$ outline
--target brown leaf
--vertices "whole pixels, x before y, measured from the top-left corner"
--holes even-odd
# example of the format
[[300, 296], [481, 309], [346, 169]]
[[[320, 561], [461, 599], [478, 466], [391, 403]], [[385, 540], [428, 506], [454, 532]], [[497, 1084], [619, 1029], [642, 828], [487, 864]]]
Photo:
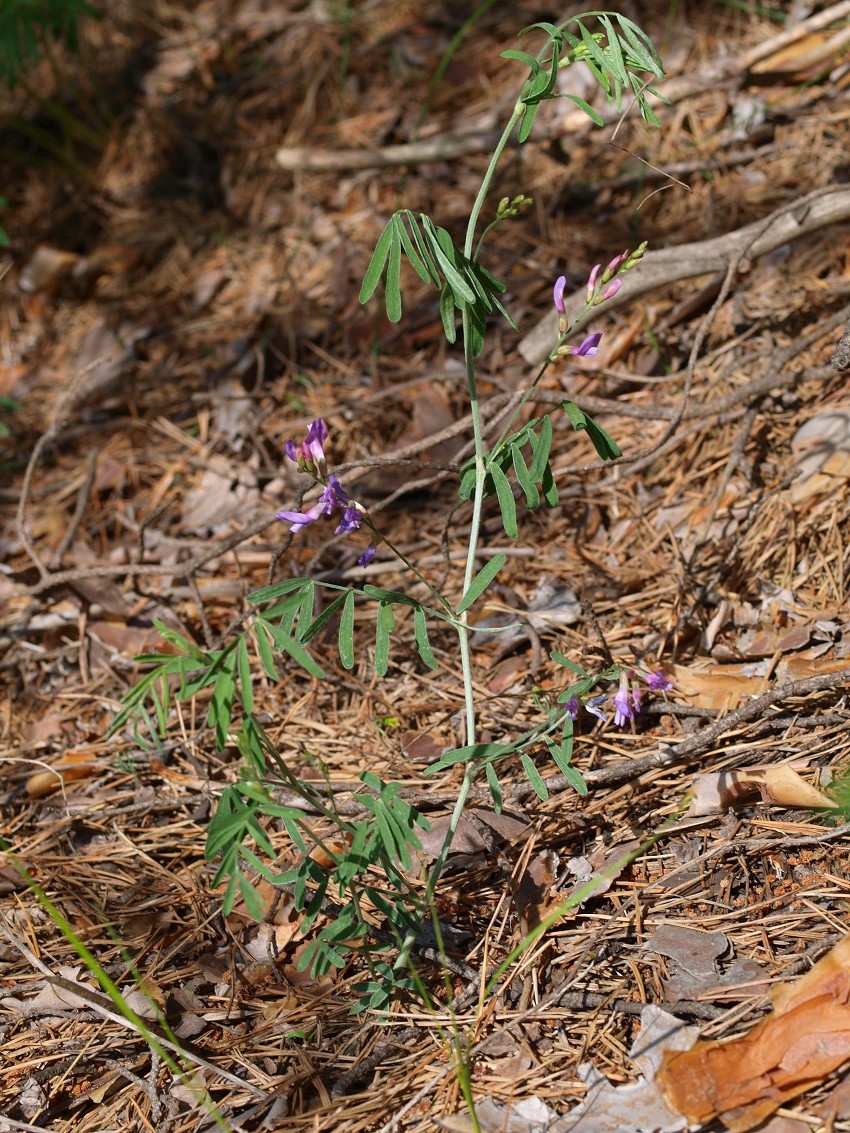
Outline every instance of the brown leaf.
[[732, 806], [759, 798], [766, 804], [810, 808], [834, 808], [835, 802], [803, 779], [788, 763], [762, 768], [751, 768], [699, 774], [693, 778], [693, 798], [687, 814], [692, 817], [725, 812]]
[[848, 934], [800, 980], [779, 986], [773, 994], [774, 1011], [743, 1037], [729, 1042], [700, 1040], [689, 1050], [665, 1054], [657, 1079], [673, 1109], [695, 1124], [702, 1124], [718, 1116], [728, 1128], [738, 1133], [754, 1128], [787, 1101], [815, 1085], [850, 1059], [850, 938]]

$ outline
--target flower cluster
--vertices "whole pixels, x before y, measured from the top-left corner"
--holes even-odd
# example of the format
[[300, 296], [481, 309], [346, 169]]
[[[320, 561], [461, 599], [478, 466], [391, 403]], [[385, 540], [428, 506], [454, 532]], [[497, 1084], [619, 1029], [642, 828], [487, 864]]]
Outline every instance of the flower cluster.
[[[637, 265], [643, 256], [647, 245], [645, 241], [632, 252], [627, 249], [611, 260], [603, 270], [601, 264], [595, 265], [590, 272], [585, 289], [587, 307], [597, 306], [616, 295], [622, 287], [622, 280], [618, 277]], [[559, 334], [567, 334], [568, 324], [565, 295], [567, 280], [565, 276], [559, 276], [555, 283], [553, 291], [553, 301], [558, 317]], [[601, 333], [588, 336], [579, 347], [562, 346], [555, 352], [559, 355], [572, 354], [582, 356], [591, 356], [597, 354]]]
[[[613, 699], [614, 709], [614, 725], [622, 727], [640, 711], [642, 700], [642, 689], [634, 678], [640, 678], [650, 690], [666, 692], [673, 687], [661, 670], [647, 673], [623, 669], [620, 675], [618, 687]], [[572, 720], [576, 719], [581, 708], [598, 718], [603, 723], [607, 723], [607, 716], [601, 707], [608, 700], [607, 693], [592, 698], [583, 703], [577, 695], [573, 695], [564, 705], [565, 712]]]
[[[344, 513], [335, 531], [337, 535], [347, 534], [360, 528], [366, 509], [346, 493], [337, 477], [332, 475], [328, 476], [324, 445], [328, 435], [326, 424], [321, 418], [311, 423], [305, 440], [297, 446], [292, 440], [285, 443], [285, 453], [303, 471], [309, 473], [325, 487], [319, 499], [309, 510], [302, 512], [280, 511], [275, 514], [277, 518], [290, 524], [290, 531], [295, 534], [300, 532], [323, 516], [330, 516], [340, 508]], [[358, 564], [364, 567], [374, 558], [376, 551], [375, 543], [370, 543], [358, 560]]]

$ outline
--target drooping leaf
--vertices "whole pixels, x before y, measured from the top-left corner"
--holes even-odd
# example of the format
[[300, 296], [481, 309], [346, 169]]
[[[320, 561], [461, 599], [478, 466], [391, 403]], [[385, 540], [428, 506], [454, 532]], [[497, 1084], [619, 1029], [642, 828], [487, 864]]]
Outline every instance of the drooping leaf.
[[400, 283], [401, 251], [400, 241], [395, 227], [393, 227], [393, 236], [390, 246], [387, 262], [385, 285], [385, 303], [387, 315], [390, 322], [394, 324], [400, 321], [402, 313], [402, 305]]
[[490, 472], [496, 491], [501, 513], [503, 527], [507, 536], [515, 539], [518, 535], [516, 504], [511, 486], [500, 466], [496, 464], [491, 467]]
[[455, 302], [451, 289], [445, 283], [441, 288], [439, 304], [440, 315], [446, 340], [452, 345], [457, 341], [457, 330], [455, 318]]
[[[359, 303], [364, 304], [372, 297], [383, 274], [391, 246], [396, 238], [393, 217], [386, 225], [379, 238], [363, 279], [359, 295]], [[254, 596], [250, 597], [255, 601], [263, 601]]]
[[473, 579], [467, 591], [463, 596], [456, 613], [462, 613], [474, 603], [488, 587], [506, 561], [507, 556], [500, 552], [491, 558]]
[[544, 781], [530, 756], [525, 752], [521, 752], [521, 759], [522, 765], [530, 784], [542, 802], [548, 801], [549, 794]]
[[393, 223], [402, 247], [410, 263], [423, 282], [438, 284], [440, 279], [432, 277], [431, 272], [420, 256], [410, 236], [404, 223], [404, 214], [396, 213], [393, 218]]
[[354, 651], [354, 639], [353, 635], [355, 607], [355, 598], [353, 590], [348, 590], [345, 596], [344, 607], [340, 620], [338, 646], [341, 662], [346, 670], [352, 670], [355, 662]]
[[254, 705], [253, 691], [250, 661], [245, 634], [241, 634], [238, 639], [236, 655], [242, 704], [245, 713], [250, 715], [253, 711]]
[[551, 418], [547, 415], [541, 419], [539, 435], [532, 432], [529, 439], [531, 444], [533, 456], [530, 472], [530, 476], [535, 483], [540, 483], [548, 463], [553, 437], [553, 428]]
[[421, 606], [417, 606], [414, 612], [414, 631], [417, 650], [421, 659], [429, 669], [435, 670], [439, 667], [431, 648], [428, 636], [426, 614]]
[[525, 494], [527, 507], [532, 510], [538, 507], [540, 503], [540, 495], [536, 485], [531, 477], [530, 472], [520, 448], [515, 444], [510, 447], [512, 463], [517, 480]]
[[612, 437], [597, 423], [574, 403], [566, 400], [562, 405], [567, 414], [574, 429], [586, 431], [597, 453], [602, 460], [609, 460], [614, 459], [622, 455], [622, 451]]
[[390, 639], [390, 635], [395, 626], [395, 617], [392, 602], [382, 602], [378, 608], [376, 623], [376, 633], [375, 656], [374, 662], [376, 674], [380, 677], [385, 676], [388, 669]]

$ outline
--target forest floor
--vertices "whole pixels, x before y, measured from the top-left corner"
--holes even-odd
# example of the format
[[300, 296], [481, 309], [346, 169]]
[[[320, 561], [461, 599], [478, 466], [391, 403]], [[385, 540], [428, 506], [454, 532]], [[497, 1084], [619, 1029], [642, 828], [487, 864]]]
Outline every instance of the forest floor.
[[[435, 291], [405, 274], [405, 316], [397, 326], [357, 294], [376, 239], [395, 208], [424, 212], [458, 238], [525, 69], [500, 57], [523, 27], [553, 15], [543, 0], [455, 3], [205, 0], [190, 4], [115, 0], [103, 21], [83, 21], [79, 57], [53, 51], [4, 97], [0, 335], [0, 462], [0, 835], [9, 854], [0, 857], [0, 1129], [191, 1131], [214, 1126], [196, 1091], [207, 1088], [223, 1128], [245, 1130], [472, 1130], [454, 1061], [462, 1049], [483, 1130], [764, 1129], [777, 1133], [850, 1129], [847, 921], [847, 826], [818, 804], [850, 774], [850, 400], [840, 339], [850, 316], [850, 5], [788, 4], [628, 3], [628, 12], [654, 39], [668, 72], [654, 130], [627, 103], [620, 122], [576, 67], [563, 80], [608, 117], [598, 129], [567, 99], [545, 103], [529, 142], [509, 146], [488, 205], [523, 192], [534, 205], [495, 230], [484, 251], [521, 333], [494, 323], [477, 373], [485, 411], [533, 376], [555, 339], [554, 279], [580, 292], [591, 267], [646, 239], [650, 253], [592, 324], [604, 337], [596, 357], [561, 359], [547, 371], [531, 407], [538, 416], [569, 396], [615, 437], [625, 455], [608, 467], [557, 412], [552, 453], [560, 503], [520, 515], [519, 538], [509, 541], [489, 500], [479, 562], [502, 550], [508, 559], [475, 619], [521, 622], [523, 633], [473, 637], [473, 668], [485, 740], [509, 743], [570, 683], [553, 651], [593, 672], [613, 662], [667, 678], [627, 726], [577, 719], [573, 762], [589, 787], [580, 798], [541, 749], [534, 761], [550, 795], [540, 802], [516, 758], [500, 770], [506, 809], [497, 816], [484, 786], [436, 895], [448, 959], [423, 946], [413, 956], [429, 997], [400, 993], [386, 1016], [351, 1013], [362, 960], [314, 979], [296, 963], [324, 920], [304, 934], [290, 895], [262, 882], [266, 916], [258, 923], [240, 901], [227, 916], [203, 847], [214, 803], [239, 776], [239, 753], [206, 726], [207, 693], [171, 711], [157, 745], [110, 723], [143, 669], [133, 658], [163, 646], [155, 620], [209, 649], [246, 615], [251, 590], [303, 574], [404, 590], [405, 574], [385, 546], [365, 570], [355, 564], [366, 542], [319, 524], [292, 538], [274, 512], [297, 507], [305, 482], [283, 452], [319, 416], [329, 425], [328, 457], [391, 541], [460, 599], [468, 506], [457, 501], [457, 470], [470, 434], [462, 355], [444, 341]], [[386, 677], [375, 678], [373, 630], [357, 615], [355, 667], [344, 669], [327, 632], [310, 644], [324, 681], [280, 655], [278, 682], [255, 670], [256, 711], [292, 773], [326, 780], [344, 803], [365, 770], [406, 788], [437, 829], [462, 772], [422, 773], [462, 739], [463, 693], [453, 631], [432, 633], [437, 670], [419, 664], [410, 620], [400, 616]], [[158, 1035], [163, 1012], [194, 1083], [181, 1080], [111, 1000], [69, 936], [72, 932]], [[524, 936], [588, 877], [599, 884], [524, 951], [493, 994], [487, 978]], [[700, 1069], [670, 1071], [670, 1058], [699, 1039]], [[292, 853], [285, 829], [267, 825], [282, 861]], [[726, 1061], [701, 1100], [712, 1058]]]

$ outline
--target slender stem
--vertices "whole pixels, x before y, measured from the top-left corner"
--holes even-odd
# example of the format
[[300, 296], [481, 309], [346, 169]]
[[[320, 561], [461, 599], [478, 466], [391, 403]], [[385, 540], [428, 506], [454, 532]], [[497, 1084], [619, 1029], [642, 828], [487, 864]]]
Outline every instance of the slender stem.
[[567, 329], [560, 333], [554, 347], [547, 358], [541, 366], [537, 374], [525, 391], [512, 412], [490, 452], [491, 461], [498, 452], [523, 409], [557, 355], [558, 350], [573, 332], [576, 326], [586, 315], [593, 305], [588, 303]]
[[431, 594], [451, 617], [454, 621], [454, 612], [449, 602], [442, 594], [425, 576], [413, 562], [396, 546], [379, 531], [369, 519], [367, 523], [370, 530], [375, 534], [376, 538], [383, 542], [389, 549], [415, 577]]

